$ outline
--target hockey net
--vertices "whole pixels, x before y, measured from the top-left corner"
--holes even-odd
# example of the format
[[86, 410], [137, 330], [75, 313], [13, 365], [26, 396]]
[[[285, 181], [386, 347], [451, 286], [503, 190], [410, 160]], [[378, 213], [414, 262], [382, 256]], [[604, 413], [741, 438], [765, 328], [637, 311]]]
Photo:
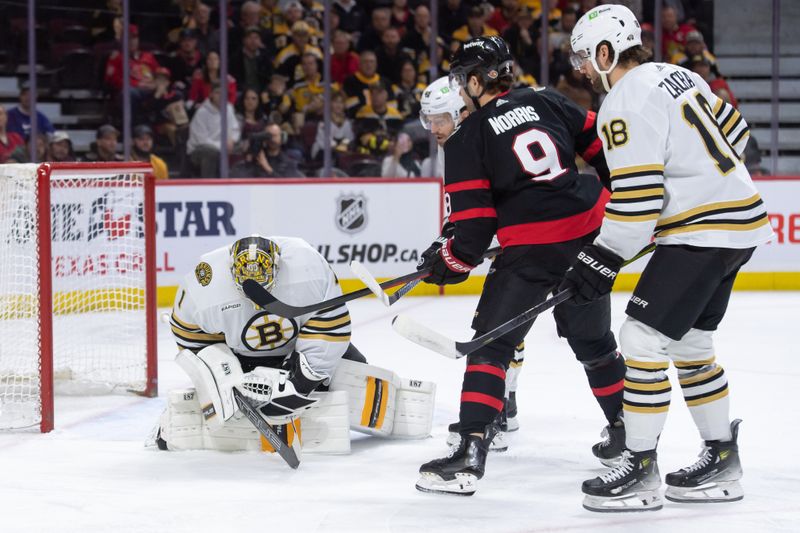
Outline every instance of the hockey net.
[[134, 163], [0, 165], [0, 429], [38, 427], [43, 433], [53, 428], [53, 393], [90, 394], [131, 391], [150, 396], [156, 395], [154, 202], [153, 183], [149, 164]]

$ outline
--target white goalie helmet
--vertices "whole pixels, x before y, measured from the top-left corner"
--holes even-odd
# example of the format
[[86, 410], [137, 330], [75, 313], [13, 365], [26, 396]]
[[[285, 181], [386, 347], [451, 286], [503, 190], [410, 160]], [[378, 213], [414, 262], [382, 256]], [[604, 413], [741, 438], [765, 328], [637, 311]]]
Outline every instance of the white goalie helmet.
[[[616, 66], [620, 55], [623, 51], [641, 44], [641, 27], [634, 14], [627, 7], [620, 5], [603, 5], [594, 8], [584, 14], [576, 24], [571, 35], [571, 45], [573, 53], [571, 57], [572, 66], [578, 71], [589, 60], [600, 76], [606, 90], [610, 91], [607, 76]], [[601, 70], [596, 61], [596, 53], [597, 47], [602, 41], [607, 41], [615, 53], [612, 63], [607, 70]]]
[[452, 119], [456, 127], [459, 122], [461, 109], [466, 106], [458, 91], [453, 90], [449, 83], [449, 78], [446, 76], [436, 80], [427, 87], [424, 91], [421, 100], [420, 121], [426, 130], [431, 130], [431, 121], [438, 115], [448, 114]]

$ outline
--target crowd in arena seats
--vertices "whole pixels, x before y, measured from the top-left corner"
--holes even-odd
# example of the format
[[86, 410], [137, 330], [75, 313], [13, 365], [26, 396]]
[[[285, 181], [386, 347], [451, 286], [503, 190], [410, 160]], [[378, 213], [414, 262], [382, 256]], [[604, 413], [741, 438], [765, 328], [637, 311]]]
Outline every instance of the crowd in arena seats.
[[[549, 85], [586, 108], [597, 110], [602, 100], [583, 77], [571, 68], [569, 36], [580, 15], [605, 0], [550, 0], [547, 26], [548, 48], [546, 57], [541, 57], [541, 0], [440, 0], [438, 7], [438, 34], [432, 33], [430, 3], [418, 0], [333, 0], [331, 11], [331, 135], [326, 139], [323, 119], [323, 5], [317, 0], [228, 1], [228, 79], [222, 81], [218, 3], [211, 0], [138, 0], [131, 5], [129, 35], [132, 127], [131, 156], [135, 161], [151, 161], [159, 178], [219, 177], [221, 114], [226, 114], [230, 176], [291, 177], [319, 175], [325, 145], [333, 147], [334, 175], [420, 177], [430, 144], [418, 121], [419, 101], [429, 78], [432, 61], [442, 76], [448, 72], [450, 54], [463, 42], [474, 36], [502, 35], [515, 57], [516, 86], [538, 85], [542, 64], [546, 65]], [[64, 109], [74, 108], [78, 124], [56, 121], [57, 130], [45, 114], [38, 112], [37, 160], [121, 161], [122, 97], [122, 1], [40, 0], [37, 22], [44, 29], [36, 47], [53, 77], [39, 86], [38, 102], [61, 102]], [[736, 106], [737, 102], [708, 47], [712, 26], [694, 0], [664, 0], [660, 29], [653, 28], [653, 0], [623, 0], [643, 22], [644, 44], [653, 49], [656, 31], [662, 32], [662, 59], [690, 68], [708, 81], [715, 93]], [[19, 102], [0, 105], [0, 163], [29, 161], [30, 95], [26, 85], [20, 85]], [[24, 12], [5, 12], [8, 38], [0, 41], [6, 71], [24, 81], [28, 75], [16, 68], [24, 60]], [[71, 136], [90, 125], [96, 132], [88, 146], [76, 146]], [[227, 91], [227, 101], [222, 103], [222, 83]], [[430, 57], [432, 38], [436, 55]]]

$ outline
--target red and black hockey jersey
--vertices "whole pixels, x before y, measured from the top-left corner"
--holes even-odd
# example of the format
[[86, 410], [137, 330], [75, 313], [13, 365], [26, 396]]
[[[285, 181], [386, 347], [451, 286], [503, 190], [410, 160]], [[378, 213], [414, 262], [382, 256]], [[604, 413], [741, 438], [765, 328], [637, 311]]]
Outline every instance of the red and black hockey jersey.
[[[588, 112], [555, 91], [527, 87], [500, 94], [467, 118], [445, 144], [445, 191], [449, 198], [449, 220], [457, 225], [452, 247], [455, 255], [467, 263], [476, 264], [496, 231], [501, 246], [544, 244], [568, 241], [585, 235], [600, 227], [609, 195], [604, 185], [608, 186], [609, 178], [601, 143], [596, 133], [594, 112]], [[575, 153], [597, 169], [600, 178], [577, 173]]]

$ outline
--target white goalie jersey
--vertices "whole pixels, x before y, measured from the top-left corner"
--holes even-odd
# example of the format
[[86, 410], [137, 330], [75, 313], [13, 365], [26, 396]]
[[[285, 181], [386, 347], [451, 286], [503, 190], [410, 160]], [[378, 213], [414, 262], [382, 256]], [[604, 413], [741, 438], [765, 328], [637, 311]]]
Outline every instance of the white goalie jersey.
[[749, 248], [768, 241], [773, 235], [765, 207], [741, 158], [749, 136], [749, 129], [744, 119], [736, 109], [713, 94], [706, 82], [696, 74], [675, 65], [660, 63], [647, 63], [633, 69], [614, 85], [602, 105], [597, 120], [598, 134], [603, 143], [612, 181], [612, 197], [607, 205], [601, 233], [596, 242], [626, 259], [631, 258], [655, 237], [656, 244], [682, 244], [702, 247]]
[[[274, 315], [258, 307], [239, 290], [232, 277], [230, 252], [227, 246], [212, 251], [202, 256], [195, 269], [184, 277], [178, 289], [170, 321], [172, 330], [179, 346], [196, 352], [211, 344], [224, 343], [239, 357], [276, 357], [279, 361], [295, 350], [302, 352], [315, 372], [331, 377], [350, 341], [351, 327], [349, 312], [345, 305], [311, 314], [290, 318]], [[294, 306], [309, 305], [342, 295], [336, 278], [328, 263], [318, 252], [302, 239], [285, 237], [267, 237], [280, 247], [280, 257], [271, 294], [281, 301]]]

